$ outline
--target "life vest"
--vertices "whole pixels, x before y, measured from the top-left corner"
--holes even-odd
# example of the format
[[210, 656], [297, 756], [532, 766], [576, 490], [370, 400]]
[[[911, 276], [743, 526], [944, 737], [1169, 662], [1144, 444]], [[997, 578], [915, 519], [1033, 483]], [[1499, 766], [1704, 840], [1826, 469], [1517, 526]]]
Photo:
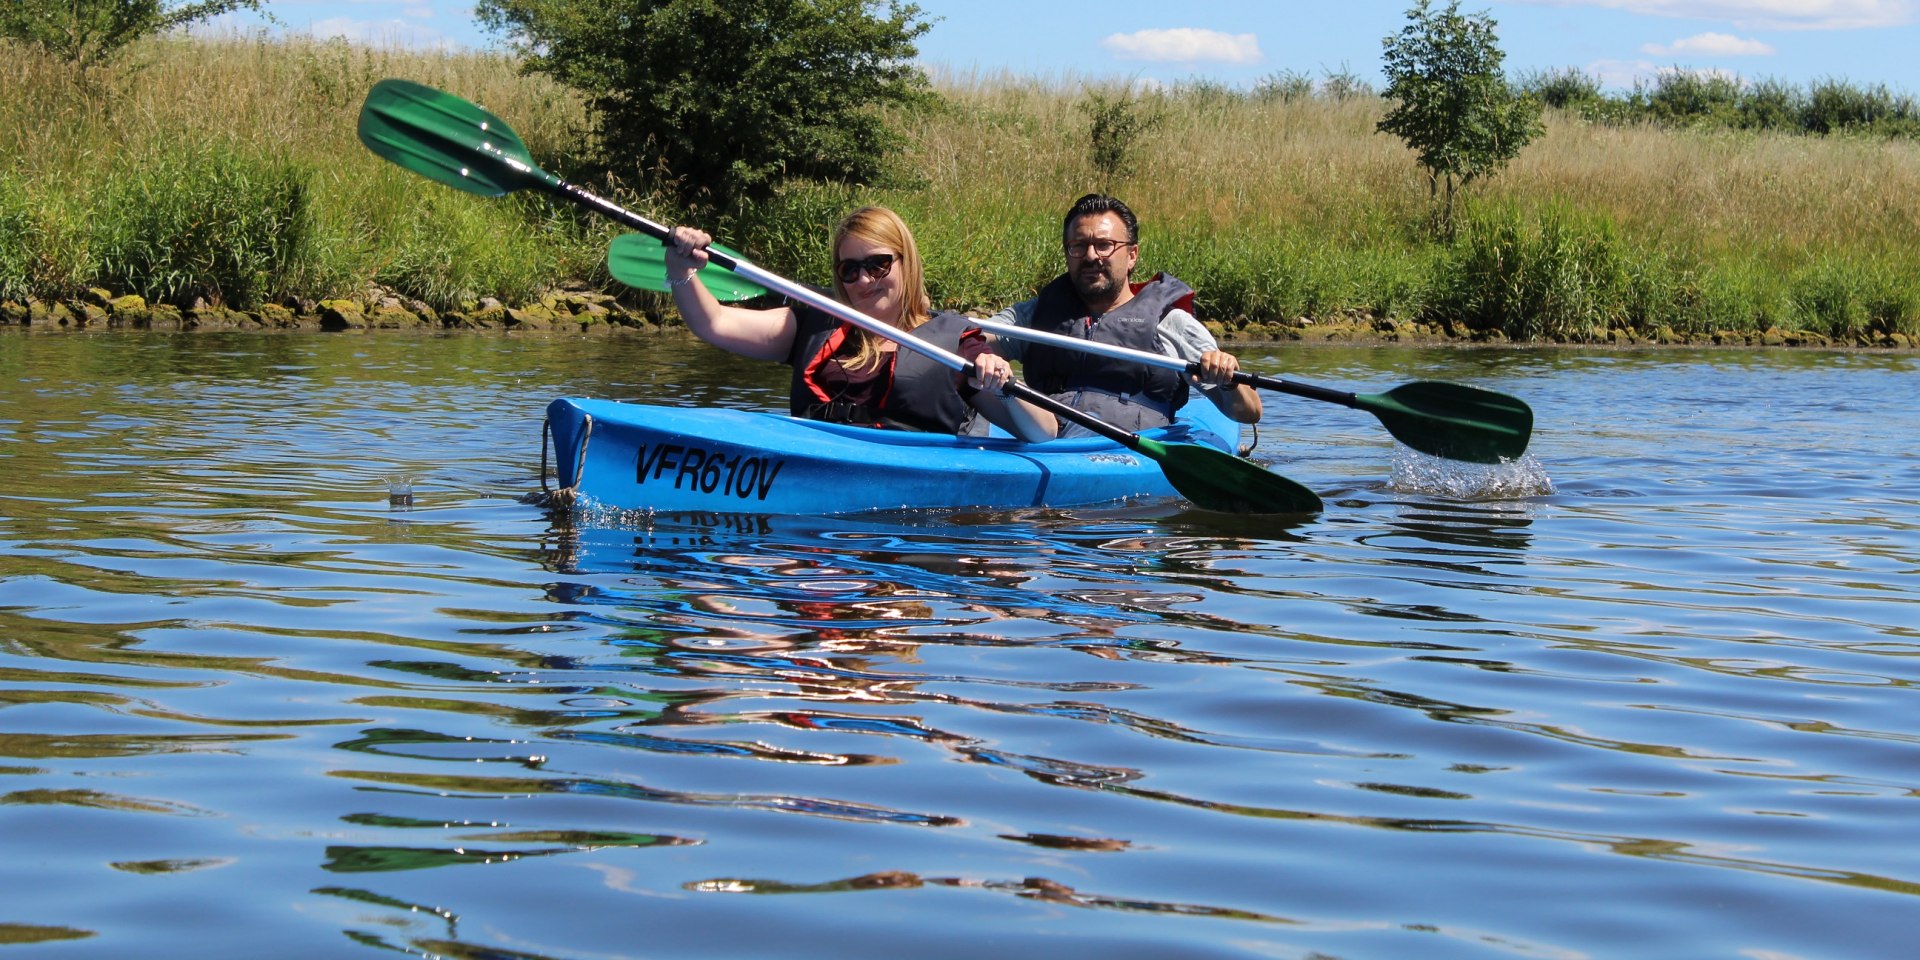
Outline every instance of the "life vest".
[[[1022, 375], [1029, 384], [1054, 398], [1132, 432], [1169, 423], [1175, 411], [1186, 403], [1189, 393], [1187, 378], [1179, 372], [1120, 359], [1108, 358], [1036, 342], [1025, 344]], [[1036, 300], [1032, 323], [1034, 329], [1159, 354], [1157, 331], [1162, 317], [1175, 308], [1191, 311], [1194, 292], [1184, 282], [1161, 272], [1145, 283], [1129, 284], [1135, 296], [1102, 316], [1091, 316], [1068, 277], [1062, 274], [1042, 289]]]
[[[977, 423], [976, 410], [957, 392], [955, 371], [906, 346], [899, 346], [880, 361], [893, 365], [878, 408], [837, 400], [814, 380], [815, 372], [844, 345], [854, 326], [843, 321], [818, 326], [806, 339], [792, 368], [790, 411], [794, 417], [935, 433], [968, 434], [984, 432], [984, 423]], [[906, 334], [957, 354], [962, 336], [973, 324], [960, 314], [942, 311]]]

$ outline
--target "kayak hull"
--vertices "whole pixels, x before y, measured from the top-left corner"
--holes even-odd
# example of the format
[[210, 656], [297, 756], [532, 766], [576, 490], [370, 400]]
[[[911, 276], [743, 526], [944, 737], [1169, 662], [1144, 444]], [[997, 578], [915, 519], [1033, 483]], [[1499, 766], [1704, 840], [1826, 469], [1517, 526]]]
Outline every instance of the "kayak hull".
[[[1156, 461], [1111, 441], [1092, 436], [1028, 444], [1003, 436], [961, 437], [825, 423], [769, 413], [711, 408], [689, 409], [616, 401], [560, 397], [547, 407], [547, 430], [560, 496], [587, 506], [619, 510], [820, 515], [906, 509], [1072, 506], [1175, 494]], [[1239, 429], [1209, 402], [1193, 402], [1174, 425], [1140, 434], [1165, 443], [1197, 443], [1232, 452]]]

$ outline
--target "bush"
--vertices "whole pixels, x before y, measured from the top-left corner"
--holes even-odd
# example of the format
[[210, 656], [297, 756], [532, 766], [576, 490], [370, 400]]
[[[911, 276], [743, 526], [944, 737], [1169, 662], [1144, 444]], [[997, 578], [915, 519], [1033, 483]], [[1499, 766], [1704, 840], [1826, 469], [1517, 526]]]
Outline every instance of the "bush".
[[33, 252], [32, 238], [36, 232], [32, 212], [27, 204], [24, 187], [16, 177], [0, 174], [0, 300], [24, 300], [34, 291], [30, 262]]
[[1520, 91], [1534, 97], [1547, 107], [1565, 110], [1574, 110], [1601, 100], [1603, 95], [1599, 80], [1584, 72], [1573, 68], [1535, 71], [1522, 76], [1517, 85]]
[[1450, 260], [1441, 261], [1431, 311], [1444, 323], [1473, 332], [1498, 331], [1511, 340], [1595, 341], [1603, 338], [1610, 327], [1627, 320], [1657, 292], [1637, 283], [1611, 221], [1554, 205], [1531, 219], [1509, 204], [1484, 211], [1474, 210], [1464, 220]]
[[1910, 266], [1899, 270], [1884, 264], [1834, 257], [1818, 261], [1796, 272], [1791, 278], [1792, 300], [1804, 327], [1838, 339], [1865, 343], [1875, 334], [1905, 333], [1911, 335], [1920, 325], [1920, 294]]
[[122, 159], [111, 175], [95, 221], [93, 246], [98, 252], [98, 283], [118, 291], [138, 293], [150, 300], [188, 304], [197, 297], [239, 308], [252, 307], [281, 290], [285, 270], [302, 256], [309, 226], [306, 173], [295, 164], [248, 150], [185, 143], [161, 143], [148, 153]]
[[1079, 107], [1089, 120], [1089, 160], [1099, 179], [1101, 191], [1112, 192], [1119, 181], [1132, 172], [1138, 141], [1143, 134], [1161, 122], [1162, 116], [1126, 92], [1111, 95], [1098, 90], [1089, 90]]

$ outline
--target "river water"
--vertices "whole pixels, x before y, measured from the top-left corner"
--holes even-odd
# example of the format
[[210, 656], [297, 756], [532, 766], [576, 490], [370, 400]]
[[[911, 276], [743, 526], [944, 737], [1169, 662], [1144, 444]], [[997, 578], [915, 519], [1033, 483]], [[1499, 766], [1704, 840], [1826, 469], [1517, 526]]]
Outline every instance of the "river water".
[[839, 518], [570, 518], [541, 508], [540, 411], [556, 395], [775, 408], [783, 373], [680, 340], [336, 335], [13, 334], [0, 346], [0, 954], [41, 957], [419, 956], [485, 958], [734, 957], [1847, 958], [1909, 956], [1920, 919], [1920, 429], [1912, 354], [1251, 347], [1242, 354], [1254, 371], [1365, 391], [1423, 378], [1470, 383], [1526, 398], [1538, 421], [1528, 461], [1500, 469], [1454, 467], [1397, 449], [1370, 414], [1270, 395], [1255, 457], [1327, 498], [1313, 519], [1228, 518], [1162, 502], [1080, 509]]

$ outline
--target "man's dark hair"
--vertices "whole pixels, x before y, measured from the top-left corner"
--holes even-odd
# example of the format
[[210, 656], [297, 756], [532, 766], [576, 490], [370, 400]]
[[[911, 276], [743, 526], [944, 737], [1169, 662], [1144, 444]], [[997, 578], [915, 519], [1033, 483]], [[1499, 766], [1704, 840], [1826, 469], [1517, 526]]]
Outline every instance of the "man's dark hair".
[[1090, 193], [1077, 200], [1067, 213], [1062, 228], [1063, 246], [1066, 242], [1073, 221], [1083, 216], [1096, 216], [1108, 213], [1117, 214], [1123, 221], [1127, 229], [1127, 239], [1129, 243], [1138, 243], [1138, 228], [1136, 216], [1125, 203], [1118, 199], [1104, 194]]

